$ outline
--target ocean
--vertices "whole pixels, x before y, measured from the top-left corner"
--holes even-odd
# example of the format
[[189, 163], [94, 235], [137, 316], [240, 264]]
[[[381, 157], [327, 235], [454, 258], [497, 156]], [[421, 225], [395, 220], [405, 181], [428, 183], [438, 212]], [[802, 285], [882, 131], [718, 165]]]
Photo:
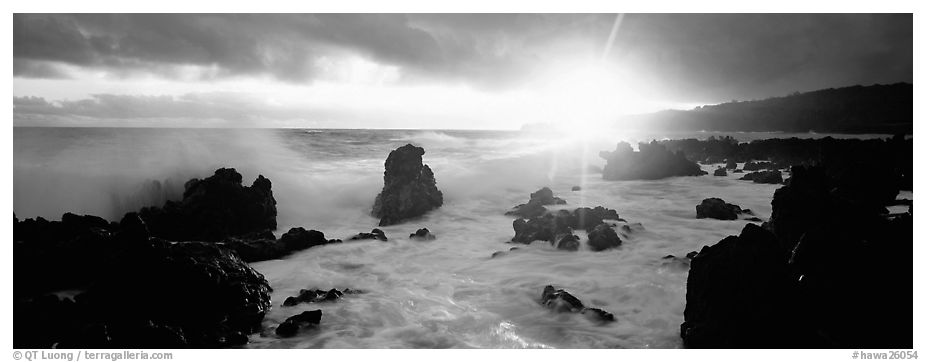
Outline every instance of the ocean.
[[[117, 221], [125, 212], [179, 198], [187, 179], [208, 177], [219, 167], [236, 167], [249, 185], [260, 173], [271, 180], [278, 211], [278, 236], [295, 226], [322, 231], [329, 238], [346, 239], [359, 232], [369, 232], [379, 222], [369, 214], [375, 197], [382, 187], [383, 164], [390, 150], [409, 143], [425, 148], [424, 162], [432, 167], [445, 204], [422, 218], [383, 228], [390, 241], [359, 241], [311, 248], [282, 259], [251, 264], [272, 284], [273, 308], [264, 320], [265, 332], [251, 336], [251, 348], [679, 348], [685, 302], [687, 263], [663, 259], [667, 255], [683, 256], [739, 232], [747, 222], [695, 219], [695, 205], [712, 196], [753, 210], [764, 221], [770, 216], [772, 194], [779, 186], [736, 180], [741, 175], [667, 178], [653, 181], [606, 181], [601, 179], [599, 151], [612, 150], [619, 140], [634, 142], [670, 138], [702, 138], [726, 135], [719, 133], [626, 133], [606, 131], [576, 135], [506, 131], [76, 128], [14, 128], [14, 211], [20, 219], [38, 216], [56, 220], [65, 212], [96, 215]], [[584, 242], [579, 252], [558, 251], [544, 241], [526, 245], [510, 244], [513, 218], [503, 214], [545, 185], [569, 203], [559, 208], [604, 206], [616, 210], [626, 221], [643, 225], [617, 249], [596, 253], [584, 248], [585, 231], [575, 232]], [[589, 305], [613, 313], [618, 322], [600, 326], [577, 314], [556, 314], [537, 303], [545, 284], [563, 288]], [[324, 311], [320, 329], [281, 340], [272, 329], [291, 315], [316, 308]], [[282, 301], [302, 289], [361, 289], [336, 302], [282, 307]], [[819, 134], [741, 133], [729, 134], [742, 141], [764, 138], [828, 136]], [[410, 241], [407, 235], [425, 226], [438, 237], [431, 241]], [[521, 248], [498, 258], [489, 257], [496, 251], [506, 251], [514, 245]], [[718, 164], [701, 167], [711, 174]], [[872, 134], [833, 137], [880, 137]]]

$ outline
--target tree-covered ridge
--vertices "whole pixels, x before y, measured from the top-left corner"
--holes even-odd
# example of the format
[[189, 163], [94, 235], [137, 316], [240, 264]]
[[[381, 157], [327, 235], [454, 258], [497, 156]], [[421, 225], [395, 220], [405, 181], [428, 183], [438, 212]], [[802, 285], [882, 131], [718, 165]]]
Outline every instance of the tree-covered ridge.
[[913, 134], [913, 85], [906, 82], [888, 85], [854, 86], [801, 93], [797, 92], [787, 96], [748, 101], [733, 101], [716, 105], [698, 107], [689, 111], [669, 110], [649, 114], [629, 116], [622, 119], [624, 126], [635, 128], [687, 131], [763, 132], [767, 131], [802, 132], [863, 133]]

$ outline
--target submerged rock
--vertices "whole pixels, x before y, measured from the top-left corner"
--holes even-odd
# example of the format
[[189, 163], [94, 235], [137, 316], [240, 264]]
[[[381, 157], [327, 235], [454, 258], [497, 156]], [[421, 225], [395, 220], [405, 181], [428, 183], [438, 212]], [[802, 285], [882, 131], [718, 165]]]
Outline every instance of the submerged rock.
[[297, 296], [286, 297], [282, 305], [286, 307], [293, 306], [303, 303], [314, 303], [330, 301], [334, 301], [342, 298], [344, 294], [358, 294], [361, 292], [347, 288], [342, 291], [335, 289], [331, 289], [327, 291], [315, 289], [315, 290], [302, 289]]
[[388, 239], [382, 230], [378, 229], [372, 229], [371, 233], [360, 233], [350, 238], [349, 240], [373, 240], [388, 241]]
[[504, 256], [508, 254], [510, 252], [511, 252], [521, 249], [518, 247], [511, 247], [508, 252], [504, 251], [498, 251], [494, 252], [491, 256], [491, 258], [494, 258]]
[[443, 202], [443, 196], [441, 192], [436, 186], [436, 181], [433, 173], [429, 166], [422, 163], [422, 156], [425, 152], [423, 148], [408, 144], [391, 151], [385, 162], [384, 187], [376, 198], [372, 211], [374, 217], [380, 218], [379, 226], [386, 226], [396, 224], [408, 219], [424, 215], [427, 212], [441, 206]]
[[544, 187], [533, 193], [531, 193], [529, 203], [533, 202], [538, 203], [542, 205], [557, 205], [566, 204], [566, 201], [560, 198], [553, 196], [553, 193], [551, 189], [547, 187]]
[[557, 249], [561, 250], [572, 251], [578, 251], [580, 244], [579, 238], [573, 234], [571, 229], [566, 233], [556, 235], [554, 239], [554, 244]]
[[506, 213], [506, 215], [512, 215], [527, 218], [537, 217], [547, 213], [546, 205], [559, 205], [566, 204], [566, 201], [560, 198], [553, 196], [552, 190], [547, 187], [543, 187], [530, 195], [530, 199], [527, 203], [518, 205], [516, 206]]
[[436, 236], [431, 233], [427, 228], [421, 228], [423, 229], [419, 229], [414, 233], [409, 235], [410, 239], [423, 241], [436, 239]]
[[603, 151], [598, 154], [607, 161], [603, 171], [603, 179], [608, 180], [650, 180], [676, 176], [698, 176], [706, 174], [697, 163], [688, 160], [682, 152], [670, 152], [664, 146], [654, 141], [650, 143], [640, 143], [638, 152], [634, 151], [628, 143], [624, 142], [619, 143], [614, 151]]
[[602, 223], [597, 226], [588, 232], [588, 246], [593, 251], [600, 251], [618, 247], [622, 242], [615, 231], [607, 223]]
[[214, 175], [203, 179], [192, 179], [185, 184], [185, 190], [181, 201], [169, 201], [162, 207], [148, 207], [141, 209], [138, 214], [148, 227], [151, 235], [170, 240], [190, 240], [219, 241], [227, 237], [243, 235], [249, 233], [276, 229], [276, 203], [271, 188], [271, 181], [260, 174], [250, 187], [242, 185], [242, 176], [233, 168], [222, 168], [215, 171]]
[[302, 329], [306, 327], [314, 327], [319, 326], [322, 315], [322, 310], [314, 310], [312, 311], [306, 311], [288, 318], [276, 328], [275, 332], [278, 336], [286, 338], [294, 336]]
[[569, 226], [564, 223], [557, 223], [557, 219], [552, 214], [547, 214], [542, 217], [533, 218], [529, 220], [521, 219], [514, 220], [513, 227], [515, 234], [511, 241], [516, 243], [529, 244], [534, 241], [539, 240], [552, 242], [555, 235], [562, 234], [571, 233]]
[[783, 183], [781, 172], [777, 170], [772, 170], [768, 171], [760, 171], [749, 173], [740, 178], [740, 180], [750, 180], [756, 183], [771, 184], [779, 184]]
[[710, 218], [722, 220], [734, 220], [738, 219], [738, 215], [745, 212], [739, 206], [734, 204], [730, 204], [719, 198], [709, 198], [703, 200], [700, 204], [696, 206], [696, 218], [700, 219], [705, 218]]
[[580, 191], [583, 189], [579, 186], [572, 186], [571, 191]]
[[597, 308], [586, 308], [581, 301], [569, 293], [561, 289], [556, 289], [551, 285], [547, 285], [542, 292], [540, 303], [555, 312], [564, 313], [580, 313], [593, 320], [601, 322], [611, 322], [615, 321], [614, 315]]
[[604, 220], [622, 220], [615, 210], [606, 208], [599, 206], [593, 208], [581, 207], [574, 210], [569, 218], [569, 226], [579, 229], [589, 230], [604, 222]]
[[541, 299], [541, 303], [547, 307], [557, 312], [579, 312], [585, 308], [583, 304], [580, 300], [569, 293], [561, 289], [557, 290], [551, 285], [547, 285], [542, 292]]

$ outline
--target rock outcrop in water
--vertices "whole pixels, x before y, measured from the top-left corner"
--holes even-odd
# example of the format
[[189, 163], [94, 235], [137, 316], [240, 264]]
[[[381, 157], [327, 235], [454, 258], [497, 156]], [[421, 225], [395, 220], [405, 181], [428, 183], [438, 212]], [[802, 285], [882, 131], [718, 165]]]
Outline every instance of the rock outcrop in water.
[[275, 333], [279, 336], [285, 338], [295, 336], [301, 329], [306, 328], [317, 327], [320, 323], [322, 315], [322, 310], [314, 310], [312, 311], [306, 311], [288, 318], [276, 328]]
[[215, 171], [214, 175], [203, 179], [192, 179], [185, 184], [185, 190], [181, 201], [169, 201], [161, 207], [148, 207], [141, 209], [138, 214], [145, 223], [153, 236], [171, 240], [188, 240], [219, 241], [227, 237], [232, 237], [257, 232], [276, 229], [276, 203], [271, 188], [271, 181], [260, 174], [250, 187], [242, 185], [242, 176], [233, 168], [222, 168]]
[[282, 258], [294, 252], [317, 246], [341, 242], [335, 239], [328, 240], [322, 232], [314, 230], [306, 230], [302, 227], [292, 228], [278, 239], [268, 231], [263, 233], [251, 234], [240, 237], [227, 238], [219, 244], [224, 247], [235, 251], [247, 263]]
[[783, 183], [781, 172], [777, 170], [771, 170], [767, 171], [758, 171], [749, 173], [740, 178], [740, 180], [750, 180], [755, 183], [772, 184], [779, 184]]
[[598, 154], [607, 161], [603, 171], [603, 179], [608, 180], [651, 180], [677, 176], [698, 176], [706, 174], [697, 163], [688, 160], [682, 152], [670, 152], [664, 146], [654, 141], [650, 143], [639, 143], [639, 152], [635, 152], [628, 143], [624, 142], [619, 143], [614, 151], [603, 151]]
[[[529, 244], [534, 241], [540, 240], [549, 242], [559, 249], [573, 251], [578, 250], [580, 243], [579, 238], [572, 233], [574, 229], [584, 229], [589, 234], [591, 250], [598, 251], [610, 248], [620, 243], [619, 237], [616, 241], [610, 237], [610, 233], [600, 229], [602, 225], [614, 233], [610, 226], [604, 222], [605, 219], [622, 221], [615, 210], [598, 206], [594, 208], [581, 207], [572, 211], [560, 210], [554, 213], [548, 212], [541, 216], [528, 219], [519, 218], [512, 223], [515, 234], [511, 241], [515, 243]], [[594, 246], [591, 243], [592, 232], [595, 236]]]
[[379, 229], [372, 229], [371, 233], [360, 233], [352, 237], [348, 240], [354, 241], [359, 240], [371, 240], [388, 241], [388, 239], [383, 231]]
[[739, 236], [732, 236], [702, 250], [692, 261], [688, 279], [687, 301], [681, 335], [687, 348], [912, 348], [912, 262], [909, 258], [912, 247], [912, 211], [898, 215], [889, 215], [883, 207], [895, 199], [903, 178], [903, 170], [894, 168], [875, 154], [840, 151], [826, 155], [824, 165], [807, 168], [795, 166], [787, 185], [775, 191], [772, 216], [765, 229], [748, 223]]
[[612, 314], [597, 308], [586, 308], [580, 300], [562, 289], [556, 289], [551, 285], [547, 285], [542, 292], [541, 297], [541, 304], [556, 312], [563, 313], [579, 313], [584, 315], [591, 320], [604, 323], [617, 321]]
[[601, 223], [588, 232], [588, 246], [593, 251], [601, 251], [618, 247], [623, 243], [611, 226], [605, 223]]
[[384, 183], [383, 190], [376, 198], [372, 211], [374, 217], [380, 218], [379, 226], [386, 226], [396, 224], [408, 219], [421, 216], [429, 211], [440, 207], [443, 203], [443, 196], [436, 186], [436, 181], [433, 173], [429, 166], [422, 164], [422, 156], [425, 152], [423, 148], [408, 144], [391, 151], [385, 162]]
[[724, 168], [718, 168], [714, 171], [713, 175], [716, 176], [726, 176], [728, 175], [726, 169]]
[[436, 239], [436, 236], [430, 232], [427, 228], [421, 228], [414, 233], [409, 235], [409, 238], [413, 240], [425, 241], [434, 240]]
[[506, 215], [511, 215], [526, 218], [531, 218], [541, 216], [547, 212], [546, 205], [561, 205], [566, 204], [566, 201], [560, 198], [553, 196], [553, 193], [551, 189], [547, 187], [543, 187], [530, 195], [530, 200], [526, 203], [515, 206], [511, 211], [506, 212]]
[[334, 301], [342, 298], [346, 294], [358, 294], [361, 292], [347, 288], [342, 291], [335, 289], [331, 289], [327, 291], [315, 289], [315, 290], [304, 289], [300, 290], [299, 294], [296, 296], [287, 297], [284, 301], [282, 305], [286, 307], [293, 306], [303, 303], [314, 303]]
[[700, 219], [705, 218], [711, 218], [721, 220], [736, 220], [740, 214], [753, 214], [749, 209], [743, 210], [738, 205], [727, 203], [723, 200], [719, 198], [709, 198], [703, 200], [700, 204], [696, 206], [696, 218]]

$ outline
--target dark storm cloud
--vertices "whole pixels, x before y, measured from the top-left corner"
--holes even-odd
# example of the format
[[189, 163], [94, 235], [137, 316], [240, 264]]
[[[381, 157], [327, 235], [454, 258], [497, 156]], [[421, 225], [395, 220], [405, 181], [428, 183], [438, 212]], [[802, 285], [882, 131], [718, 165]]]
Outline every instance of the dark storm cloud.
[[912, 82], [912, 15], [908, 14], [665, 14], [627, 17], [614, 48], [615, 57], [637, 67], [648, 69], [672, 91], [670, 84], [674, 83], [675, 94], [692, 96], [700, 94], [702, 100], [725, 100], [763, 97], [786, 94], [791, 92], [858, 84]]
[[151, 72], [162, 73], [163, 65], [196, 65], [216, 68], [216, 76], [248, 74], [271, 74], [284, 81], [303, 81], [312, 79], [318, 70], [313, 63], [321, 57], [346, 53], [360, 55], [381, 63], [400, 66], [413, 77], [421, 76], [508, 79], [520, 64], [523, 39], [536, 30], [551, 34], [557, 30], [557, 23], [569, 23], [574, 18], [590, 18], [586, 15], [539, 16], [534, 15], [323, 14], [319, 15], [301, 14], [253, 15], [239, 14], [16, 14], [14, 18], [14, 56], [18, 63], [13, 75], [25, 77], [41, 77], [52, 72], [36, 70], [36, 63], [48, 64], [54, 62], [108, 70], [116, 73]]
[[262, 120], [284, 120], [321, 114], [317, 111], [282, 107], [271, 107], [250, 94], [217, 92], [213, 93], [191, 93], [178, 96], [159, 96], [96, 94], [87, 99], [51, 102], [42, 97], [29, 96], [23, 97], [13, 97], [14, 119], [24, 121], [25, 124], [77, 117], [88, 119], [130, 121], [168, 119], [206, 119], [221, 120], [239, 126]]
[[[359, 55], [382, 64], [399, 66], [404, 80], [461, 81], [483, 86], [505, 87], [535, 76], [538, 66], [551, 59], [595, 54], [603, 48], [615, 15], [606, 14], [300, 14], [262, 15], [236, 14], [18, 14], [14, 16], [14, 76], [53, 79], [67, 75], [56, 65], [63, 64], [108, 71], [119, 76], [150, 72], [165, 77], [180, 77], [178, 66], [197, 65], [211, 70], [199, 77], [224, 77], [242, 75], [271, 75], [282, 81], [307, 82], [319, 76], [317, 59], [345, 54]], [[626, 17], [609, 59], [633, 70], [666, 97], [676, 101], [717, 101], [756, 98], [843, 85], [912, 81], [912, 14], [631, 14]]]

